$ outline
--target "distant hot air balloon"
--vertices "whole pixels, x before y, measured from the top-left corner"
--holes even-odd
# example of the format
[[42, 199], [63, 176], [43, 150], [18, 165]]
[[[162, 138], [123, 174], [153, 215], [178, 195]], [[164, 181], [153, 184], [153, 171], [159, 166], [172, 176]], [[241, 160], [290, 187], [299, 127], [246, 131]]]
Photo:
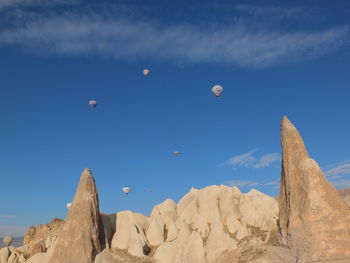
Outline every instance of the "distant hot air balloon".
[[215, 85], [212, 89], [212, 91], [215, 95], [216, 97], [220, 97], [221, 94], [223, 90], [223, 87], [219, 85]]
[[5, 236], [3, 239], [3, 243], [7, 246], [9, 246], [13, 241], [13, 237], [11, 236]]
[[66, 206], [67, 209], [69, 210], [72, 205], [72, 203], [67, 203]]
[[174, 151], [173, 153], [175, 157], [178, 157], [180, 154], [180, 152], [178, 151]]
[[97, 101], [95, 100], [90, 100], [89, 102], [89, 106], [93, 109], [95, 109], [97, 105]]
[[131, 190], [131, 188], [129, 187], [123, 187], [122, 189], [125, 194], [127, 195]]
[[144, 69], [143, 71], [143, 75], [146, 76], [148, 76], [150, 74], [150, 70], [148, 69]]
[[148, 192], [153, 192], [153, 190], [152, 189], [148, 189]]

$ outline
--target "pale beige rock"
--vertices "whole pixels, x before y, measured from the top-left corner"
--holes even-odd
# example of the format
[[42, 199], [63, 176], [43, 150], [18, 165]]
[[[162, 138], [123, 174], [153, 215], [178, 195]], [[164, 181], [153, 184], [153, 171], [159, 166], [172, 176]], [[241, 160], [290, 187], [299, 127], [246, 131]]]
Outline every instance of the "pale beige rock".
[[85, 169], [80, 178], [80, 180], [73, 202], [62, 230], [58, 239], [55, 243], [55, 247], [49, 260], [47, 261], [50, 263], [93, 263], [97, 254], [102, 251], [102, 244], [104, 241], [102, 221], [100, 217], [99, 208], [98, 197], [94, 179], [89, 169]]
[[243, 232], [241, 229], [246, 229], [246, 227], [241, 224], [236, 217], [232, 214], [227, 217], [226, 216], [225, 224], [227, 225], [227, 229], [229, 233], [233, 235], [239, 232], [239, 236], [238, 234], [237, 237], [238, 240], [244, 238], [242, 237], [247, 236], [243, 234], [247, 231], [244, 230]]
[[24, 262], [29, 263], [46, 263], [47, 261], [47, 254], [45, 253], [38, 253], [40, 254], [35, 254], [34, 256], [30, 258], [26, 261]]
[[183, 262], [187, 262], [187, 255], [188, 239], [190, 236], [191, 232], [189, 227], [185, 222], [181, 223], [180, 232], [179, 230], [178, 236], [176, 240], [172, 242], [174, 244], [173, 251], [172, 256], [173, 254], [172, 261], [175, 263]]
[[275, 217], [278, 216], [278, 204], [275, 199], [264, 194], [254, 189], [252, 189], [249, 193], [241, 196], [239, 206], [240, 210], [243, 215], [245, 224], [261, 228], [261, 229], [270, 231], [276, 228], [276, 222]]
[[167, 229], [166, 242], [169, 242], [175, 240], [179, 231], [174, 221], [170, 221], [167, 226]]
[[206, 247], [205, 249], [208, 263], [212, 263], [216, 262], [216, 259], [222, 254], [226, 252], [231, 251], [237, 248], [236, 243], [233, 239], [231, 239], [229, 235], [223, 231], [223, 227], [221, 224], [217, 223], [213, 223], [210, 227], [211, 228], [210, 233], [206, 242]]
[[0, 249], [0, 263], [6, 263], [8, 258], [9, 258], [10, 254], [10, 251], [8, 247], [3, 247], [5, 248]]
[[[47, 251], [46, 253], [40, 253], [36, 254], [32, 257], [25, 261], [25, 263], [47, 263], [50, 258], [51, 257], [57, 243], [57, 239]], [[63, 263], [66, 262], [65, 260], [61, 262]]]
[[174, 242], [164, 242], [166, 243], [162, 243], [157, 249], [153, 257], [156, 263], [172, 263], [174, 262], [173, 259], [175, 251], [175, 247]]
[[206, 239], [208, 237], [210, 230], [207, 218], [201, 214], [197, 213], [193, 215], [191, 224], [191, 228], [196, 231], [198, 232], [202, 239]]
[[134, 213], [134, 215], [137, 219], [138, 221], [142, 226], [143, 231], [146, 232], [149, 226], [149, 221], [150, 221], [149, 217], [143, 215], [139, 213]]
[[8, 259], [7, 258], [7, 262], [11, 263], [15, 261], [16, 260], [17, 262], [16, 257], [17, 259], [17, 254], [15, 253], [11, 253]]
[[134, 257], [128, 254], [127, 252], [123, 251], [114, 251], [106, 249], [105, 249], [98, 255], [97, 255], [94, 263], [153, 263], [154, 261], [150, 258], [145, 256], [143, 257]]
[[207, 263], [207, 261], [205, 251], [203, 244], [203, 240], [202, 239], [198, 233], [194, 231], [192, 231], [192, 232], [187, 242], [188, 242], [187, 253], [187, 262], [206, 263]]
[[31, 248], [38, 242], [42, 240], [45, 240], [51, 237], [55, 238], [58, 237], [62, 229], [64, 224], [64, 220], [56, 218], [55, 218], [50, 222], [51, 223], [38, 225], [37, 227], [33, 226], [30, 227], [24, 237], [23, 245], [28, 246]]
[[157, 212], [158, 213], [153, 213], [150, 220], [150, 224], [148, 229], [146, 233], [146, 235], [150, 245], [153, 246], [159, 246], [164, 240], [164, 234], [165, 224], [162, 219], [159, 213]]
[[22, 254], [21, 253], [18, 259], [18, 263], [24, 263], [26, 260], [25, 256]]
[[282, 121], [281, 130], [281, 139], [283, 155], [281, 185], [280, 190], [279, 223], [283, 239], [285, 243], [289, 243], [302, 244], [309, 249], [309, 259], [312, 255], [314, 259], [333, 259], [350, 257], [350, 215], [345, 203], [341, 199], [336, 190], [327, 180], [317, 163], [309, 157], [302, 139], [296, 129], [285, 116]]
[[124, 211], [117, 213], [116, 220], [116, 231], [113, 237], [111, 247], [112, 249], [116, 249], [127, 250], [130, 255], [140, 257], [144, 255], [143, 251], [143, 247], [148, 244], [147, 239], [142, 228], [142, 222], [139, 221], [139, 216], [135, 216], [131, 211]]
[[176, 204], [173, 200], [169, 199], [167, 199], [162, 203], [154, 207], [151, 213], [151, 221], [153, 217], [153, 216], [157, 214], [159, 214], [161, 218], [165, 225], [169, 224], [171, 221], [175, 221], [177, 218], [177, 214], [176, 209], [177, 205]]
[[246, 226], [245, 225], [241, 225], [241, 226], [238, 230], [236, 234], [236, 239], [239, 240], [240, 240], [250, 235], [250, 233]]

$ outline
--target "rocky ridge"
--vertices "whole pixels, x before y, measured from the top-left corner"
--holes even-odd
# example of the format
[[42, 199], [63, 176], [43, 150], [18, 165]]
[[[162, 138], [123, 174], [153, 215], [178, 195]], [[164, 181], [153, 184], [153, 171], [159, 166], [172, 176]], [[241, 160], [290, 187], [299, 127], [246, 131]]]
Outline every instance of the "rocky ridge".
[[[281, 192], [279, 198], [272, 198], [254, 189], [244, 195], [235, 187], [213, 185], [200, 189], [193, 188], [177, 203], [169, 199], [154, 207], [149, 217], [129, 211], [122, 211], [115, 214], [107, 215], [99, 212], [97, 192], [91, 170], [85, 169], [81, 177], [72, 207], [65, 221], [55, 220], [48, 224], [29, 229], [25, 237], [25, 246], [16, 249], [12, 247], [0, 250], [0, 263], [74, 263], [78, 262], [89, 263], [235, 263], [272, 263], [313, 262], [350, 262], [349, 211], [335, 189], [328, 182], [314, 160], [310, 159], [300, 135], [288, 119], [284, 118], [282, 122], [281, 137], [283, 156], [281, 179]], [[344, 198], [347, 192], [340, 191]], [[301, 231], [304, 235], [298, 236]]]

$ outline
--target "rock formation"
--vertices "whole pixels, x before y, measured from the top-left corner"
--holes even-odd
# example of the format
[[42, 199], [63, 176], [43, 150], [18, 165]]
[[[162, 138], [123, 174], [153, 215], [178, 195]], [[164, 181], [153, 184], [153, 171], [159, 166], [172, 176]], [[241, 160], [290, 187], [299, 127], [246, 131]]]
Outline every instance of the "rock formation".
[[97, 192], [94, 179], [89, 169], [85, 169], [82, 174], [80, 180], [73, 202], [64, 225], [48, 263], [74, 263], [78, 261], [81, 263], [93, 263], [97, 254], [102, 251], [105, 240], [102, 222], [99, 211], [99, 205]]
[[336, 190], [327, 180], [317, 163], [309, 157], [303, 141], [296, 129], [286, 117], [283, 117], [281, 128], [282, 162], [281, 181], [279, 203], [279, 224], [283, 242], [289, 246], [301, 246], [307, 250], [305, 256], [316, 260], [325, 259], [334, 259], [350, 257], [350, 214], [345, 204], [341, 199]]
[[[300, 135], [288, 119], [284, 118], [282, 122], [282, 131], [281, 138], [283, 154], [280, 197], [276, 198], [270, 197], [254, 189], [243, 195], [237, 187], [220, 186], [214, 185], [199, 189], [193, 188], [177, 203], [169, 199], [154, 207], [149, 217], [129, 211], [123, 211], [109, 215], [99, 213], [98, 198], [94, 180], [90, 171], [86, 169], [83, 173], [71, 208], [65, 221], [56, 220], [47, 225], [30, 228], [24, 242], [27, 246], [15, 249], [11, 247], [0, 249], [0, 263], [19, 263], [24, 261], [26, 256], [31, 256], [27, 263], [185, 263], [295, 263], [305, 259], [309, 260], [330, 259], [343, 259], [350, 256], [350, 213], [346, 205], [332, 185], [325, 178], [316, 162], [309, 157]], [[347, 191], [341, 191], [342, 196]]]
[[30, 227], [24, 237], [23, 244], [25, 246], [33, 247], [36, 243], [42, 240], [46, 243], [47, 243], [47, 247], [46, 248], [50, 246], [53, 241], [53, 239], [57, 238], [64, 224], [64, 220], [55, 218], [50, 222], [51, 223], [38, 225], [37, 227], [33, 226]]
[[340, 196], [347, 205], [350, 211], [350, 188], [346, 188], [344, 189], [339, 189], [338, 192]]
[[[274, 217], [278, 215], [278, 203], [272, 198], [267, 196], [256, 190], [252, 190], [247, 194], [242, 194], [237, 187], [217, 186], [210, 186], [200, 190], [192, 188], [190, 192], [182, 198], [178, 204], [168, 201], [156, 207], [152, 212], [150, 219], [150, 227], [153, 222], [157, 222], [158, 231], [148, 231], [145, 233], [152, 233], [151, 237], [160, 236], [164, 233], [164, 237], [156, 251], [154, 257], [157, 263], [180, 262], [188, 263], [193, 262], [203, 263], [226, 262], [219, 260], [226, 254], [234, 255], [238, 261], [241, 251], [252, 246], [259, 246], [267, 243], [270, 233], [277, 228]], [[171, 240], [166, 239], [169, 232], [173, 232]], [[164, 225], [164, 231], [162, 229]]]

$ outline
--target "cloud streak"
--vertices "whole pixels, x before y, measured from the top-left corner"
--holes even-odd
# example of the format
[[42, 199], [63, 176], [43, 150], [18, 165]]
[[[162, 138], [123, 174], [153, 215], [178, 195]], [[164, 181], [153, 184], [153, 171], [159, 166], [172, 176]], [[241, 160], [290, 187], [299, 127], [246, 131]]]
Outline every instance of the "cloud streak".
[[350, 175], [350, 163], [346, 163], [342, 164], [325, 172], [326, 176], [333, 176], [346, 175]]
[[261, 157], [259, 161], [254, 167], [257, 168], [269, 167], [272, 164], [280, 161], [281, 159], [280, 155], [276, 153], [272, 153], [270, 154], [266, 154]]
[[280, 162], [281, 158], [279, 154], [275, 153], [264, 154], [260, 159], [257, 158], [252, 155], [259, 149], [256, 148], [243, 154], [237, 155], [232, 157], [226, 161], [219, 166], [223, 166], [227, 165], [235, 167], [240, 167], [238, 166], [247, 167], [262, 168], [271, 166], [272, 164]]
[[186, 63], [224, 63], [241, 67], [250, 67], [257, 68], [312, 59], [325, 55], [336, 50], [349, 42], [349, 26], [339, 26], [321, 30], [306, 32], [299, 31], [287, 32], [285, 30], [271, 29], [258, 30], [243, 22], [207, 29], [203, 28], [198, 25], [180, 24], [170, 26], [154, 22], [138, 20], [130, 20], [118, 16], [94, 13], [85, 14], [71, 13], [66, 13], [62, 15], [40, 16], [24, 22], [24, 25], [0, 31], [0, 45], [18, 46], [36, 53], [43, 54], [73, 55], [94, 54], [126, 60], [143, 59], [148, 59]]
[[331, 183], [337, 188], [345, 188], [350, 187], [350, 179], [344, 179], [342, 180], [332, 181]]
[[222, 166], [226, 165], [235, 166], [240, 166], [249, 167], [253, 165], [256, 161], [257, 160], [256, 158], [252, 156], [257, 150], [258, 149], [254, 149], [244, 154], [234, 156], [229, 159], [220, 165]]

